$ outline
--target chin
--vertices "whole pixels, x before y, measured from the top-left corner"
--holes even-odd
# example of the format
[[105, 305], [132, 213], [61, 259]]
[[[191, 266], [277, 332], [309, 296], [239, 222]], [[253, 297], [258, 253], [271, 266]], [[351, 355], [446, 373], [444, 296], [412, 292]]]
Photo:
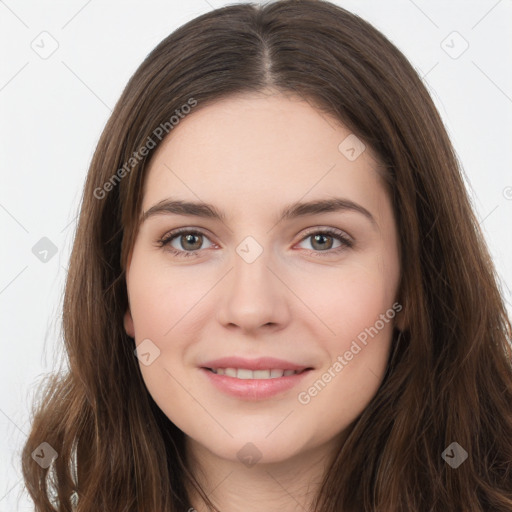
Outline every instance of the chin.
[[268, 435], [271, 430], [265, 431], [254, 429], [246, 429], [238, 432], [231, 430], [233, 439], [225, 435], [218, 439], [195, 438], [195, 442], [199, 444], [218, 457], [233, 462], [239, 462], [249, 467], [257, 463], [266, 463], [270, 464], [283, 462], [297, 455], [302, 451], [307, 449], [305, 439], [301, 439], [291, 431], [282, 430], [279, 435], [275, 431]]

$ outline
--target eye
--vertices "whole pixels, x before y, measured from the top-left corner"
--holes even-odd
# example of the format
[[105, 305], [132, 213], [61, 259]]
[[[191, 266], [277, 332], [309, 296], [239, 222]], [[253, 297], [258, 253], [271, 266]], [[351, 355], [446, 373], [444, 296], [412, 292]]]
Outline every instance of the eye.
[[[192, 230], [185, 228], [184, 228], [170, 232], [157, 242], [160, 247], [164, 247], [174, 255], [178, 257], [184, 257], [197, 256], [201, 248], [204, 239], [208, 240], [202, 232], [196, 230]], [[172, 244], [176, 242], [179, 248]]]
[[[343, 232], [334, 228], [330, 228], [318, 229], [311, 231], [300, 241], [303, 242], [308, 239], [311, 239], [311, 243], [312, 247], [319, 250], [309, 251], [316, 256], [327, 256], [339, 253], [354, 246], [353, 241], [346, 236]], [[333, 249], [332, 244], [328, 239], [334, 239], [339, 241], [340, 245]]]

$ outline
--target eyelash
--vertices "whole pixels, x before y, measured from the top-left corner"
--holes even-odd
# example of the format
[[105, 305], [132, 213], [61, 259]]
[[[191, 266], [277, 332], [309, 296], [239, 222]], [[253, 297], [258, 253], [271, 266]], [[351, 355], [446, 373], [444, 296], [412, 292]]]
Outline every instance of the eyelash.
[[[331, 249], [324, 251], [317, 251], [309, 250], [309, 253], [316, 256], [331, 256], [353, 247], [353, 243], [350, 239], [343, 235], [343, 232], [333, 228], [326, 228], [308, 232], [300, 241], [301, 242], [310, 237], [317, 234], [330, 236], [340, 241], [342, 245], [335, 249]], [[183, 233], [195, 235], [201, 235], [206, 237], [205, 233], [197, 230], [185, 228], [180, 228], [169, 233], [157, 241], [159, 247], [169, 246], [166, 249], [167, 250], [177, 257], [185, 257], [198, 256], [201, 250], [189, 251], [184, 251], [178, 250], [170, 246], [169, 245], [172, 240]]]

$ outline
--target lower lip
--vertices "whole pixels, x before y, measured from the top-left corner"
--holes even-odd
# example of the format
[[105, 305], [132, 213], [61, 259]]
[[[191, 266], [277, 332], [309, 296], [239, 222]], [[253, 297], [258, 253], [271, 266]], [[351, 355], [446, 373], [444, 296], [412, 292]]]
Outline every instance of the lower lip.
[[229, 395], [248, 400], [261, 400], [272, 397], [288, 390], [295, 386], [307, 375], [312, 371], [306, 370], [298, 374], [268, 379], [241, 379], [217, 374], [205, 368], [201, 368], [201, 370], [219, 390]]

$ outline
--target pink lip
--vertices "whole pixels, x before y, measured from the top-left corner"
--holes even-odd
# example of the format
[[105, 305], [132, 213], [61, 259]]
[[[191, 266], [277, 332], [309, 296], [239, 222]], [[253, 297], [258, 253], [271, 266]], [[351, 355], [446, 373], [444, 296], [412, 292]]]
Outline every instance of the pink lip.
[[[233, 396], [247, 400], [259, 400], [271, 397], [288, 390], [295, 386], [305, 375], [309, 373], [313, 367], [309, 366], [296, 364], [285, 360], [269, 357], [263, 357], [251, 360], [234, 356], [208, 361], [201, 364], [201, 370], [220, 391]], [[302, 372], [293, 375], [270, 379], [241, 379], [217, 374], [211, 371], [212, 368], [230, 368], [256, 370], [274, 369], [291, 370]]]
[[[288, 390], [294, 387], [302, 380], [305, 375], [309, 374], [311, 370], [309, 369], [297, 374], [270, 379], [240, 379], [223, 375], [216, 374], [207, 368], [200, 369], [215, 387], [223, 392], [232, 396], [246, 400], [259, 400], [266, 399]], [[227, 367], [244, 368], [244, 366], [239, 366], [235, 365], [229, 366], [216, 366], [217, 362], [215, 362], [214, 368], [218, 367], [223, 368]], [[272, 369], [272, 365], [263, 367]], [[284, 369], [281, 365], [279, 368]]]
[[270, 357], [264, 357], [251, 360], [235, 356], [231, 357], [227, 357], [205, 362], [201, 364], [201, 368], [235, 368], [255, 370], [273, 369], [292, 370], [301, 371], [307, 368], [311, 368], [310, 366], [300, 365], [287, 361]]

